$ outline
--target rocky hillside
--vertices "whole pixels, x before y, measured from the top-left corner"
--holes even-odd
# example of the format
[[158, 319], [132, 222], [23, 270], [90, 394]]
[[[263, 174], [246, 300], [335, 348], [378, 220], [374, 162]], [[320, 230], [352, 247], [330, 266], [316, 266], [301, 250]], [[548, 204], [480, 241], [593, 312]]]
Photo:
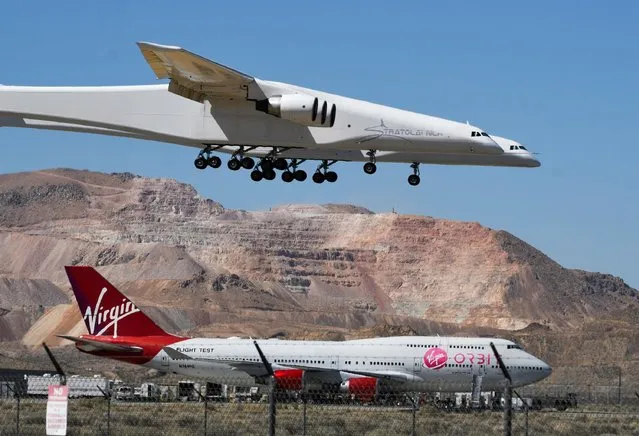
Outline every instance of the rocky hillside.
[[396, 334], [454, 334], [458, 332], [512, 334], [543, 356], [560, 352], [566, 332], [583, 337], [572, 344], [592, 340], [582, 334], [610, 325], [625, 332], [616, 345], [630, 360], [637, 357], [637, 342], [632, 340], [639, 316], [639, 295], [620, 279], [609, 275], [566, 269], [515, 236], [472, 223], [394, 214], [377, 214], [352, 205], [286, 205], [255, 212], [229, 210], [214, 201], [201, 197], [192, 187], [173, 180], [144, 178], [128, 174], [108, 174], [59, 169], [0, 176], [0, 340], [36, 345], [45, 340], [55, 345], [54, 334], [82, 332], [84, 328], [72, 299], [63, 266], [71, 264], [93, 264], [168, 330], [204, 335], [282, 335], [294, 337], [343, 339], [348, 337]]

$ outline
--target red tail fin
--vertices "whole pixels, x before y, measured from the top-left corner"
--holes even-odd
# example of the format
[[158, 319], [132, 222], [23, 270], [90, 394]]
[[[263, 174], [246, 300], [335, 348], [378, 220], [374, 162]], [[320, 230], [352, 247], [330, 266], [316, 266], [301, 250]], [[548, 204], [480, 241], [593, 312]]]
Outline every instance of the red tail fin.
[[86, 326], [91, 335], [101, 336], [169, 336], [166, 332], [159, 327], [92, 267], [88, 266], [65, 266], [66, 271]]

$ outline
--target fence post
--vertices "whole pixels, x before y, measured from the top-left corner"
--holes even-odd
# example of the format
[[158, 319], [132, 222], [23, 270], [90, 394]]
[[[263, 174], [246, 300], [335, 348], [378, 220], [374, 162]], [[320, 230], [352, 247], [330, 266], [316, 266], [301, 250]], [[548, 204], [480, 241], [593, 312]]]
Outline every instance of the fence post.
[[303, 436], [306, 436], [307, 426], [307, 404], [308, 400], [307, 396], [305, 392], [302, 392], [303, 406]]
[[517, 391], [513, 391], [517, 397], [521, 400], [523, 405], [524, 405], [525, 415], [525, 436], [528, 436], [528, 413], [529, 407], [528, 409], [528, 404], [520, 395]]
[[20, 434], [20, 396], [19, 392], [15, 392], [15, 393], [17, 397], [17, 409], [16, 422], [16, 426], [17, 436], [21, 435]]
[[204, 436], [207, 436], [207, 432], [208, 412], [208, 402], [205, 395], [204, 404]]
[[100, 390], [104, 397], [107, 401], [107, 431], [105, 435], [110, 436], [110, 422], [111, 400], [112, 394], [111, 389], [107, 387], [107, 391], [106, 392], [98, 385], [95, 386]]
[[13, 394], [16, 399], [17, 403], [16, 418], [16, 432], [17, 436], [21, 435], [20, 434], [20, 400], [19, 389], [15, 387], [15, 383], [13, 389], [7, 382], [6, 386]]
[[42, 344], [48, 356], [55, 368], [57, 372], [60, 376], [60, 382], [62, 386], [66, 385], [66, 375], [62, 368], [52, 353], [47, 345], [43, 342]]
[[269, 377], [269, 436], [275, 436], [276, 412], [276, 397], [275, 399], [276, 382], [274, 373], [273, 369], [271, 365], [259, 346], [256, 340], [254, 340], [254, 345], [257, 350], [261, 360]]
[[276, 409], [275, 388], [276, 384], [275, 382], [275, 378], [272, 374], [269, 378], [269, 429], [268, 436], [275, 436], [276, 413]]
[[506, 385], [504, 391], [504, 408], [503, 431], [504, 436], [512, 436], [512, 380], [510, 375], [493, 342], [490, 342], [490, 346], [494, 354], [500, 368], [506, 380]]

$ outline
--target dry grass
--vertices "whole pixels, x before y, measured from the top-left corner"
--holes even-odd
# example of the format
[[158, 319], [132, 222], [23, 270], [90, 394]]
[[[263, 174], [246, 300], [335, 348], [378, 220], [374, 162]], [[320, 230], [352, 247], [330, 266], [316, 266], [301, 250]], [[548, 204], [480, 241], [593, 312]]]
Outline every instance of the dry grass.
[[[371, 407], [309, 405], [307, 409], [307, 435], [337, 436], [362, 435], [375, 436], [412, 434], [412, 411], [408, 409]], [[147, 435], [204, 434], [204, 403], [118, 403], [112, 402], [111, 407], [110, 434], [119, 436], [130, 435]], [[616, 434], [623, 435], [639, 434], [639, 410], [603, 408], [599, 410], [554, 412], [529, 412], [529, 434], [538, 435]], [[416, 433], [427, 435], [491, 435], [501, 433], [503, 415], [499, 412], [486, 411], [473, 413], [449, 413], [425, 407], [416, 412]], [[222, 435], [265, 434], [268, 426], [268, 404], [212, 404], [208, 405], [207, 435]], [[107, 403], [104, 399], [71, 400], [68, 418], [68, 436], [107, 434]], [[23, 400], [20, 409], [20, 435], [44, 434], [46, 402]], [[303, 433], [303, 406], [298, 404], [283, 404], [277, 408], [277, 435], [299, 435]], [[0, 435], [16, 435], [16, 401], [0, 401]], [[525, 422], [523, 413], [513, 413], [513, 434], [523, 434]]]

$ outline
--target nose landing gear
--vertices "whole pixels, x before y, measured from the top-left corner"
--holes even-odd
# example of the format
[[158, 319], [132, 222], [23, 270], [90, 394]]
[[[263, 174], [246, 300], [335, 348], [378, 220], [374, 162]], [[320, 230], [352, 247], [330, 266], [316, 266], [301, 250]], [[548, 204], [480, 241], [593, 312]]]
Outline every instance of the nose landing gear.
[[365, 173], [368, 174], [374, 174], [376, 171], [376, 150], [370, 150], [366, 153], [369, 158], [369, 162], [365, 163], [363, 167]]
[[419, 163], [415, 162], [411, 164], [411, 168], [413, 169], [413, 174], [408, 177], [408, 182], [411, 186], [415, 186], [419, 185], [420, 181], [419, 170]]

